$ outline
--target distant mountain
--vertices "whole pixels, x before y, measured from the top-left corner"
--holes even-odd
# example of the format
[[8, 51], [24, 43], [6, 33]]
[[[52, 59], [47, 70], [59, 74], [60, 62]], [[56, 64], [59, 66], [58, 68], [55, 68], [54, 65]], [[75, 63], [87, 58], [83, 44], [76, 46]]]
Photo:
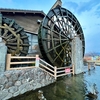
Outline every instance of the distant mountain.
[[100, 53], [98, 52], [99, 53], [95, 52], [88, 52], [90, 53], [85, 53], [85, 56], [100, 56]]

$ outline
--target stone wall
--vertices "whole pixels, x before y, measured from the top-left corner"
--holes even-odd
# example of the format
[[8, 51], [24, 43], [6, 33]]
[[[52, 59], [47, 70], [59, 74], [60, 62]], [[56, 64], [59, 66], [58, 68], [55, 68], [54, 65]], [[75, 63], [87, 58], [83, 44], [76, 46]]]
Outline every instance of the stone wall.
[[84, 72], [83, 65], [83, 53], [82, 42], [79, 37], [75, 37], [72, 42], [72, 64], [74, 64], [75, 70], [74, 74], [75, 72], [75, 74], [79, 74], [83, 72]]
[[55, 81], [54, 77], [51, 76], [47, 73], [43, 71], [38, 67], [34, 68], [20, 70], [17, 70], [7, 71], [0, 75], [0, 100], [6, 100], [10, 98], [14, 97], [29, 91], [32, 90], [36, 90], [34, 89], [40, 88], [44, 86], [48, 85], [54, 82], [55, 82]]
[[0, 73], [4, 72], [5, 70], [5, 64], [6, 60], [7, 48], [3, 42], [1, 36], [0, 39]]

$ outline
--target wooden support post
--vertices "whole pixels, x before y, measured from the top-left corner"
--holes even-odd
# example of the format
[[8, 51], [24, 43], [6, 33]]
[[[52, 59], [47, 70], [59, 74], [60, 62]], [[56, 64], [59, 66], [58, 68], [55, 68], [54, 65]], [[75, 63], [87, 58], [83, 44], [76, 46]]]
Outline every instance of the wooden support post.
[[95, 68], [95, 61], [94, 63], [94, 70]]
[[[2, 14], [0, 14], [0, 26], [2, 26]], [[0, 27], [0, 36], [1, 38], [1, 33], [2, 29]]]
[[74, 69], [74, 65], [72, 65], [72, 71], [74, 76], [74, 72], [75, 70]]
[[36, 55], [35, 66], [38, 67], [39, 67], [39, 59], [40, 61], [39, 55]]
[[54, 76], [56, 80], [57, 78], [57, 67], [55, 65], [54, 70]]
[[62, 6], [62, 4], [61, 0], [57, 0], [54, 5], [53, 5], [51, 9], [53, 9], [57, 7], [58, 6]]
[[88, 70], [90, 70], [90, 62], [88, 62]]
[[7, 59], [6, 66], [6, 70], [10, 70], [10, 66], [11, 58], [11, 54], [7, 54]]

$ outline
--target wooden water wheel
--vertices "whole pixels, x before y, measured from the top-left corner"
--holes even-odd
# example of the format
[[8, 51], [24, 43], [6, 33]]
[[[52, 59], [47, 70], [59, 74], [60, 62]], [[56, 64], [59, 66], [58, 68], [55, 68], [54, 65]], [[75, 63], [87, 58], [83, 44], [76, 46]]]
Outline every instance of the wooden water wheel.
[[29, 46], [29, 42], [27, 34], [25, 33], [23, 28], [16, 23], [15, 20], [7, 18], [1, 15], [3, 14], [0, 14], [0, 15], [0, 37], [2, 37], [3, 42], [6, 44], [7, 48], [7, 52], [12, 54], [13, 55], [26, 56], [28, 52]]
[[85, 48], [85, 44], [83, 32], [80, 24], [77, 19], [70, 11], [66, 9], [61, 7], [56, 7], [58, 8], [55, 8], [49, 11], [47, 15], [45, 17], [40, 27], [38, 35], [38, 39], [39, 45], [41, 52], [42, 55], [45, 60], [50, 63], [54, 66], [60, 67], [63, 66], [69, 66], [71, 63], [71, 44], [72, 40], [75, 36], [79, 36], [79, 37], [82, 42], [83, 52], [83, 56], [84, 54]]

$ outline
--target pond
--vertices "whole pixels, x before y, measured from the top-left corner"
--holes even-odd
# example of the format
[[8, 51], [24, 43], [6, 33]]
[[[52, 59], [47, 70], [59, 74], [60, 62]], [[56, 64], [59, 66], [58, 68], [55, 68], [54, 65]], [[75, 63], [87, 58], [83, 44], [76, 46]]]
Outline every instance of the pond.
[[[96, 66], [96, 68], [95, 69], [91, 68], [91, 70], [81, 74], [73, 76], [70, 75], [62, 77], [63, 78], [60, 78], [54, 83], [45, 87], [38, 89], [34, 91], [29, 92], [14, 98], [8, 100], [100, 100], [100, 74], [99, 75], [100, 71], [100, 66]], [[95, 83], [96, 89], [98, 91], [97, 98], [95, 99], [91, 99], [86, 96], [86, 94], [91, 90], [91, 86]], [[84, 69], [87, 69], [87, 66], [84, 66]]]

